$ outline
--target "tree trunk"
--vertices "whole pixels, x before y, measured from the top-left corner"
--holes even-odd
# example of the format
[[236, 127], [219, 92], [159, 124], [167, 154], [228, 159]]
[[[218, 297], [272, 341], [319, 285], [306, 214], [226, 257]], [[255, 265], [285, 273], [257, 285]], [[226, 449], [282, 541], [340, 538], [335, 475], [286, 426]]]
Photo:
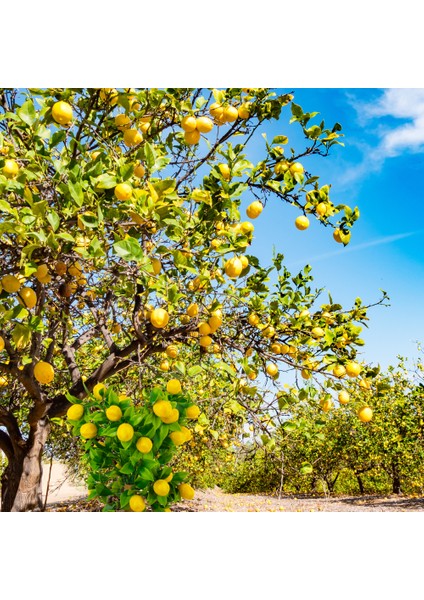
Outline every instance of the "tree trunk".
[[1, 512], [23, 512], [35, 509], [43, 510], [42, 493], [42, 457], [45, 443], [47, 439], [50, 427], [47, 419], [41, 419], [31, 429], [28, 440], [21, 452], [16, 453], [9, 459], [8, 464], [2, 477], [1, 500]]
[[395, 494], [400, 494], [401, 492], [401, 484], [399, 472], [397, 463], [393, 462], [392, 463], [392, 493]]
[[364, 487], [362, 479], [360, 475], [359, 474], [355, 474], [359, 487], [361, 495], [364, 495]]

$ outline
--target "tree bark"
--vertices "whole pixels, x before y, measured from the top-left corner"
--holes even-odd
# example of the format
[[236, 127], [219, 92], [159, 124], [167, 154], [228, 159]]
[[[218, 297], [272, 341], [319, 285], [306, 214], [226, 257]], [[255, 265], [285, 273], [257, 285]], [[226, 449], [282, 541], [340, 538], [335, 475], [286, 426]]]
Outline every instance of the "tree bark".
[[364, 495], [364, 487], [362, 479], [360, 475], [356, 473], [356, 477], [359, 487], [361, 495]]
[[401, 492], [401, 484], [399, 472], [397, 463], [394, 460], [392, 463], [392, 493], [395, 494], [400, 494]]
[[50, 427], [47, 419], [40, 419], [31, 429], [27, 442], [22, 449], [14, 452], [13, 457], [8, 458], [8, 464], [2, 477], [1, 500], [1, 512], [23, 512], [38, 509], [43, 510], [42, 493], [42, 458], [44, 446], [47, 439]]

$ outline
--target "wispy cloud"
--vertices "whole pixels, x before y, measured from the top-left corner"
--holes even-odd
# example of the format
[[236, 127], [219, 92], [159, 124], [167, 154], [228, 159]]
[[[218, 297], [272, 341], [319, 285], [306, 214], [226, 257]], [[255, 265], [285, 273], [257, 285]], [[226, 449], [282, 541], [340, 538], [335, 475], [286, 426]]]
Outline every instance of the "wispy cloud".
[[[358, 179], [367, 174], [378, 172], [388, 158], [392, 158], [407, 152], [412, 153], [419, 153], [424, 152], [424, 89], [404, 88], [390, 88], [382, 91], [379, 96], [372, 101], [367, 103], [358, 101], [352, 94], [348, 94], [348, 100], [356, 109], [360, 123], [365, 127], [372, 127], [378, 142], [363, 149], [363, 161], [347, 170], [342, 177], [343, 183], [349, 183]], [[398, 124], [393, 122], [393, 120], [399, 120]]]
[[387, 236], [374, 240], [360, 244], [345, 247], [335, 251], [319, 255], [298, 260], [288, 265], [290, 267], [302, 265], [302, 266], [310, 262], [312, 258], [314, 263], [318, 261], [321, 261], [351, 252], [359, 251], [373, 247], [391, 243], [424, 232], [424, 230], [417, 230], [414, 231]]

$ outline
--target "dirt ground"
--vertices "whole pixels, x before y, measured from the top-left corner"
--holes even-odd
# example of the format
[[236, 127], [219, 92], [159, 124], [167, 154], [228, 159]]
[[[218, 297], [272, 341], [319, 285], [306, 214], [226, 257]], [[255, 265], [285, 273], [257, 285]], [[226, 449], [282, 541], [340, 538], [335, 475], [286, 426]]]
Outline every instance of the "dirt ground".
[[[375, 496], [315, 497], [299, 495], [286, 495], [280, 499], [274, 496], [245, 494], [227, 494], [218, 488], [204, 490], [197, 490], [195, 498], [191, 501], [185, 501], [173, 506], [172, 510], [176, 512], [407, 512], [424, 511], [424, 497], [386, 496]], [[78, 482], [72, 481], [61, 464], [54, 462], [52, 470], [47, 505], [47, 512], [96, 512], [101, 510], [101, 506], [97, 501], [86, 502], [87, 492], [86, 488]], [[49, 470], [49, 465], [45, 465], [44, 470], [43, 483], [44, 495], [46, 490]]]

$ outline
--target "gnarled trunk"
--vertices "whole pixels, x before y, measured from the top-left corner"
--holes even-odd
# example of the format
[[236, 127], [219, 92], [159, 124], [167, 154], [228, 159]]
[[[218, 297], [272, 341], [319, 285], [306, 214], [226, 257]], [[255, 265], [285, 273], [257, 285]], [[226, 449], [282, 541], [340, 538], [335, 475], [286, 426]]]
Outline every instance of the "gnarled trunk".
[[45, 443], [47, 439], [50, 427], [47, 419], [41, 419], [31, 429], [29, 437], [24, 447], [9, 458], [8, 464], [2, 477], [1, 500], [1, 512], [23, 512], [35, 509], [43, 510], [42, 497], [42, 456]]

